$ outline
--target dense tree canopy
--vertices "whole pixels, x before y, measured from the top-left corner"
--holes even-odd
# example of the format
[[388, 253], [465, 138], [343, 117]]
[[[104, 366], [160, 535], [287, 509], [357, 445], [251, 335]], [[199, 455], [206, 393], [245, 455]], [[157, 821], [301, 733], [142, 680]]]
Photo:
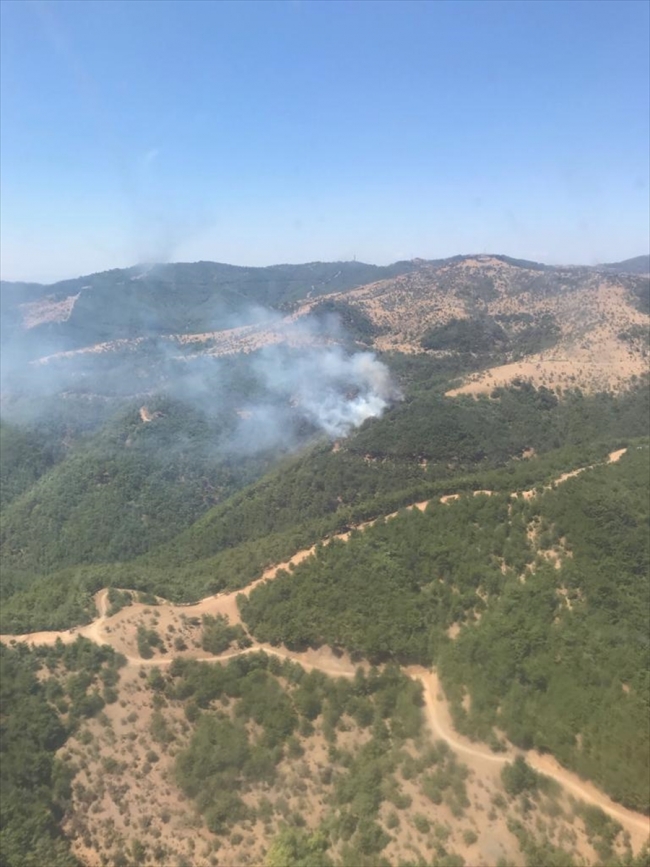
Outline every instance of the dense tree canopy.
[[[531, 500], [501, 496], [464, 497], [447, 505], [432, 504], [424, 515], [414, 510], [352, 535], [351, 540], [323, 547], [292, 571], [260, 586], [240, 602], [243, 619], [259, 639], [300, 647], [325, 643], [340, 646], [377, 660], [395, 658], [403, 662], [438, 663], [452, 701], [456, 725], [470, 735], [494, 741], [493, 726], [498, 725], [517, 745], [552, 751], [564, 763], [601, 783], [615, 798], [638, 810], [649, 810], [648, 728], [647, 636], [649, 511], [647, 498], [648, 448], [635, 446], [619, 463], [594, 468]], [[460, 635], [452, 642], [447, 633], [452, 624], [461, 625]], [[461, 701], [467, 690], [471, 699], [468, 712]]]

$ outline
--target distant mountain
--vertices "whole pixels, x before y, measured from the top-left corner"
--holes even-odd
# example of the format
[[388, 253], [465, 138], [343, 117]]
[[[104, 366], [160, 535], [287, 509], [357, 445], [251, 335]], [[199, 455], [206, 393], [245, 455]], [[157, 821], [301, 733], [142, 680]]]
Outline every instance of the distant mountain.
[[342, 291], [407, 272], [418, 266], [409, 261], [381, 267], [354, 261], [250, 268], [210, 262], [168, 264], [112, 270], [46, 285], [2, 281], [0, 285], [0, 309], [3, 343], [16, 344], [17, 331], [23, 333], [20, 340], [28, 355], [42, 355], [113, 340], [165, 334], [213, 331], [253, 322], [260, 307], [280, 310], [299, 300]]
[[[619, 390], [648, 370], [648, 312], [650, 308], [650, 282], [644, 274], [621, 273], [584, 267], [552, 267], [496, 255], [465, 256], [439, 262], [420, 262], [416, 270], [346, 292], [344, 301], [370, 320], [366, 331], [374, 330], [373, 348], [385, 352], [417, 353], [426, 350], [448, 359], [472, 356], [480, 369], [459, 387], [464, 393], [490, 393], [494, 388], [521, 378], [551, 388], [580, 387], [587, 390]], [[330, 295], [319, 300], [320, 306], [334, 300]]]
[[598, 267], [600, 268], [621, 273], [642, 274], [646, 274], [650, 273], [650, 255], [643, 255], [614, 263], [603, 264]]
[[[207, 357], [249, 355], [264, 346], [301, 341], [347, 341], [381, 352], [420, 353], [424, 351], [474, 358], [473, 367], [485, 370], [459, 386], [468, 392], [481, 393], [520, 378], [551, 387], [617, 390], [647, 371], [650, 281], [644, 273], [632, 273], [631, 265], [645, 261], [644, 257], [615, 265], [592, 267], [555, 267], [500, 255], [480, 254], [430, 261], [418, 259], [382, 267], [357, 262], [325, 263], [248, 268], [207, 262], [174, 264], [114, 270], [49, 285], [1, 283], [3, 395], [18, 394], [36, 386], [38, 393], [73, 393], [105, 399], [154, 393]], [[337, 318], [343, 328], [331, 325]]]
[[263, 267], [243, 267], [211, 262], [178, 263], [115, 269], [48, 284], [0, 281], [0, 335], [5, 351], [20, 344], [21, 356], [35, 357], [111, 341], [164, 335], [214, 332], [253, 322], [259, 317], [260, 308], [286, 311], [298, 302], [347, 292], [355, 288], [419, 271], [424, 267], [447, 268], [471, 260], [480, 263], [494, 259], [511, 266], [536, 271], [553, 270], [542, 264], [501, 256], [458, 256], [430, 261], [418, 259], [380, 266], [357, 262], [318, 262], [294, 265], [286, 264]]

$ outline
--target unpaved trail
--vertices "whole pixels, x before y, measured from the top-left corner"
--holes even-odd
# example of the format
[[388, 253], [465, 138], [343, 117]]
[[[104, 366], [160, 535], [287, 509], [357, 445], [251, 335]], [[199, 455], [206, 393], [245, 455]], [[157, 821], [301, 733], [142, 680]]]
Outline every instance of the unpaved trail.
[[[585, 801], [599, 807], [622, 824], [639, 847], [645, 842], [650, 832], [650, 818], [616, 804], [595, 786], [562, 767], [552, 756], [511, 748], [496, 755], [488, 747], [476, 744], [454, 731], [449, 712], [435, 671], [411, 665], [403, 671], [422, 684], [428, 724], [434, 736], [444, 740], [459, 754], [471, 759], [476, 770], [487, 769], [510, 762], [517, 755], [524, 755], [531, 767], [555, 780], [566, 789]], [[143, 667], [165, 667], [173, 662], [173, 656], [144, 659], [116, 646], [116, 637], [113, 631], [116, 621], [123, 612], [108, 617], [108, 589], [102, 589], [95, 596], [99, 617], [88, 625], [64, 631], [42, 632], [20, 635], [0, 635], [0, 641], [52, 645], [58, 639], [70, 644], [80, 635], [100, 644], [109, 644], [124, 653], [128, 665]], [[243, 655], [262, 651], [279, 658], [296, 662], [308, 670], [317, 670], [331, 677], [353, 677], [358, 667], [347, 654], [337, 655], [329, 648], [296, 652], [254, 641], [249, 648], [228, 652], [219, 656], [179, 653], [174, 655], [199, 661], [220, 663]], [[175, 605], [165, 602], [161, 607], [184, 615], [225, 614], [232, 624], [242, 622], [235, 598], [241, 593], [247, 595], [262, 582], [274, 579], [281, 570], [286, 570], [313, 555], [316, 545], [298, 552], [285, 562], [266, 569], [261, 577], [241, 590], [210, 596], [192, 605]], [[562, 474], [543, 489], [549, 489], [592, 468], [593, 465]], [[362, 530], [382, 520], [396, 517], [397, 511], [386, 516], [356, 525], [353, 530]], [[133, 617], [150, 606], [135, 602], [128, 610]], [[609, 454], [607, 462], [617, 462], [628, 449], [621, 449]], [[351, 534], [351, 530], [322, 540], [327, 545], [334, 539], [347, 540]], [[412, 504], [406, 508], [424, 511], [431, 501], [427, 500]], [[439, 502], [448, 503], [460, 498], [463, 494], [450, 494], [439, 498]], [[492, 495], [491, 491], [482, 490], [464, 494], [467, 496]], [[523, 496], [528, 498], [536, 495], [536, 490], [523, 492]], [[522, 492], [512, 492], [511, 497], [518, 497]]]
[[54, 645], [58, 639], [65, 644], [73, 643], [78, 637], [82, 636], [99, 644], [106, 643], [111, 644], [111, 639], [106, 636], [103, 628], [107, 619], [108, 603], [108, 588], [99, 591], [94, 598], [100, 616], [89, 624], [79, 627], [73, 627], [67, 630], [39, 632], [22, 635], [0, 635], [0, 642], [7, 643], [14, 641], [28, 643], [32, 645]]
[[505, 765], [519, 755], [523, 756], [533, 769], [555, 780], [570, 792], [585, 801], [599, 807], [622, 824], [641, 847], [650, 833], [650, 818], [630, 810], [616, 803], [596, 787], [563, 767], [550, 754], [541, 754], [534, 750], [526, 751], [511, 747], [498, 754], [491, 752], [489, 748], [473, 742], [454, 731], [447, 703], [442, 696], [443, 692], [436, 672], [419, 666], [412, 666], [405, 669], [407, 674], [422, 683], [423, 693], [429, 726], [435, 736], [444, 740], [459, 754], [473, 759], [473, 765], [484, 766]]
[[106, 643], [107, 639], [103, 628], [107, 619], [108, 605], [108, 589], [101, 589], [96, 595], [95, 598], [96, 605], [100, 616], [96, 620], [79, 630], [85, 637], [98, 643]]
[[[209, 596], [194, 604], [174, 604], [161, 600], [165, 608], [170, 608], [180, 614], [191, 616], [223, 614], [233, 623], [242, 623], [236, 599], [239, 594], [248, 595], [263, 582], [273, 580], [279, 572], [297, 565], [314, 554], [317, 546], [313, 546], [299, 551], [286, 561], [267, 568], [259, 578], [240, 590]], [[95, 602], [99, 616], [89, 624], [60, 631], [47, 631], [17, 635], [0, 635], [0, 641], [6, 643], [14, 641], [32, 644], [51, 645], [59, 639], [64, 643], [74, 642], [79, 635], [99, 643], [115, 644], [114, 636], [109, 634], [119, 614], [108, 617], [108, 589], [104, 588], [95, 595]], [[398, 516], [399, 510], [387, 515], [363, 522], [346, 531], [323, 539], [321, 545], [328, 545], [334, 540], [347, 541], [353, 531], [362, 531], [382, 520], [389, 520]], [[444, 504], [456, 501], [463, 496], [491, 496], [493, 491], [481, 490], [472, 492], [448, 494], [437, 499]], [[561, 475], [542, 489], [547, 490], [596, 466], [590, 465]], [[628, 449], [623, 448], [609, 453], [605, 463], [617, 463]], [[424, 511], [433, 500], [426, 500], [409, 505], [404, 509]], [[511, 492], [510, 496], [529, 498], [537, 495], [536, 488], [521, 492]], [[131, 607], [135, 611], [149, 607], [137, 602]]]
[[421, 666], [409, 666], [404, 671], [423, 685], [423, 694], [428, 721], [433, 734], [439, 738], [444, 740], [456, 751], [486, 763], [502, 765], [509, 759], [505, 759], [503, 754], [495, 754], [486, 747], [474, 744], [454, 731], [448, 709], [445, 702], [439, 698], [443, 693], [437, 674], [434, 670], [429, 670]]
[[[353, 678], [359, 665], [354, 663], [346, 653], [339, 658], [328, 648], [320, 648], [319, 650], [293, 651], [254, 641], [250, 647], [227, 652], [217, 656], [211, 655], [187, 656], [183, 657], [196, 662], [226, 662], [235, 658], [254, 653], [262, 652], [280, 659], [296, 662], [309, 671], [318, 671], [331, 677]], [[148, 659], [132, 656], [127, 656], [127, 664], [140, 667], [165, 667], [172, 664], [174, 657], [156, 657]], [[361, 667], [368, 667], [367, 663]]]

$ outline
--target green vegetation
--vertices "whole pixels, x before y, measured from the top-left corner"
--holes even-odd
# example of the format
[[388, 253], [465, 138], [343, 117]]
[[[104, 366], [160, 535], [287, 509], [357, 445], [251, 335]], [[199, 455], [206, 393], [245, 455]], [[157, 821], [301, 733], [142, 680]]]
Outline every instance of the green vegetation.
[[463, 353], [473, 352], [477, 353], [494, 351], [505, 347], [507, 340], [506, 335], [502, 327], [492, 320], [486, 319], [452, 319], [446, 324], [433, 326], [426, 332], [421, 341], [422, 347], [426, 350], [450, 350]]
[[155, 649], [160, 649], [163, 645], [161, 637], [154, 629], [147, 629], [144, 625], [140, 624], [137, 628], [137, 645], [140, 656], [145, 659], [149, 659], [153, 657]]
[[[618, 463], [594, 468], [530, 501], [502, 496], [465, 497], [446, 505], [431, 504], [424, 515], [414, 510], [355, 534], [347, 543], [334, 542], [292, 570], [259, 587], [240, 601], [242, 617], [258, 638], [297, 647], [327, 643], [379, 660], [394, 658], [403, 662], [438, 663], [452, 704], [456, 726], [471, 736], [491, 740], [497, 723], [518, 746], [552, 751], [563, 763], [598, 782], [615, 798], [638, 810], [648, 810], [648, 686], [645, 676], [648, 648], [645, 620], [648, 608], [648, 448], [633, 447]], [[466, 624], [454, 642], [448, 640], [447, 631], [453, 623]], [[542, 551], [555, 549], [560, 569], [549, 565]], [[465, 710], [461, 699], [469, 691], [472, 710]], [[538, 542], [530, 535], [531, 527], [537, 528]]]
[[618, 397], [607, 394], [584, 396], [581, 391], [565, 392], [561, 398], [544, 387], [537, 389], [527, 383], [518, 383], [509, 388], [497, 388], [490, 397], [473, 398], [463, 397], [452, 399], [444, 398], [436, 388], [427, 389], [425, 384], [413, 388], [413, 395], [389, 411], [379, 423], [366, 422], [348, 444], [350, 452], [381, 458], [426, 458], [432, 461], [452, 464], [456, 472], [469, 467], [492, 467], [501, 465], [531, 447], [539, 454], [570, 445], [584, 446], [612, 439], [647, 435], [650, 404], [646, 389], [639, 389]]
[[364, 312], [341, 299], [328, 298], [311, 307], [311, 314], [322, 323], [321, 327], [324, 334], [339, 338], [342, 332], [347, 339], [362, 344], [369, 345], [382, 331]]
[[[143, 424], [135, 404], [93, 432], [90, 416], [80, 412], [69, 453], [61, 457], [61, 443], [71, 416], [65, 413], [49, 439], [41, 429], [36, 432], [54, 463], [43, 471], [38, 457], [32, 469], [25, 439], [15, 440], [18, 458], [9, 470], [10, 491], [20, 491], [34, 473], [41, 475], [23, 494], [15, 494], [2, 513], [3, 576], [0, 625], [8, 633], [60, 627], [89, 621], [94, 615], [91, 595], [103, 586], [124, 587], [189, 602], [225, 588], [241, 587], [260, 575], [264, 568], [331, 534], [414, 501], [473, 488], [513, 489], [544, 482], [555, 473], [601, 458], [611, 448], [647, 431], [648, 390], [642, 387], [619, 397], [568, 392], [560, 400], [553, 392], [520, 384], [479, 400], [443, 398], [450, 372], [438, 358], [390, 358], [406, 396], [380, 419], [369, 421], [336, 452], [324, 443], [311, 446], [297, 456], [278, 460], [278, 452], [244, 460], [222, 453], [220, 443], [232, 436], [237, 417], [234, 407], [242, 395], [255, 395], [258, 386], [247, 362], [237, 359], [223, 368], [215, 393], [229, 410], [212, 419], [169, 397], [147, 400], [154, 420]], [[234, 493], [273, 462], [277, 465], [261, 479]], [[539, 457], [528, 462], [517, 459], [532, 448]], [[505, 465], [509, 473], [493, 473]]]
[[635, 305], [640, 312], [645, 313], [650, 313], [650, 279], [646, 276], [648, 271], [647, 264], [647, 257], [645, 257], [646, 262], [645, 269], [645, 276], [628, 274], [624, 279], [624, 283], [629, 291]]
[[202, 619], [203, 628], [201, 645], [204, 650], [214, 654], [219, 654], [225, 651], [236, 641], [239, 648], [247, 647], [251, 643], [241, 625], [230, 626], [227, 617], [220, 615], [213, 617], [205, 614]]
[[[203, 415], [178, 402], [159, 400], [151, 403], [150, 412], [161, 414], [148, 424], [141, 421], [136, 406], [123, 413], [81, 445], [3, 510], [2, 541], [4, 568], [21, 577], [71, 565], [129, 559], [161, 543], [190, 525], [200, 514], [233, 491], [255, 469], [243, 462], [237, 471], [214, 448], [224, 427], [211, 422]], [[12, 474], [14, 488], [18, 483], [23, 465], [31, 466], [30, 454], [26, 452]]]
[[[74, 867], [77, 863], [60, 831], [59, 823], [70, 802], [70, 783], [76, 769], [55, 758], [55, 753], [66, 741], [69, 734], [78, 728], [83, 719], [100, 711], [104, 704], [100, 689], [105, 693], [118, 681], [120, 665], [125, 661], [108, 648], [101, 648], [81, 638], [73, 644], [64, 646], [60, 643], [34, 651], [21, 644], [13, 649], [0, 644], [0, 764], [2, 771], [0, 794], [0, 862], [5, 867]], [[49, 671], [49, 677], [37, 678], [40, 669], [45, 668]]]
[[[421, 725], [421, 688], [394, 667], [357, 673], [354, 679], [333, 680], [317, 672], [306, 673], [299, 665], [260, 653], [239, 657], [224, 666], [175, 659], [168, 678], [157, 674], [151, 688], [163, 690], [168, 702], [183, 702], [187, 717], [195, 725], [187, 748], [178, 754], [175, 776], [184, 792], [195, 800], [209, 828], [216, 834], [228, 834], [236, 822], [253, 818], [241, 796], [256, 786], [273, 784], [278, 763], [286, 756], [294, 760], [302, 754], [302, 747], [294, 732], [308, 739], [318, 726], [330, 744], [330, 768], [322, 781], [331, 791], [332, 813], [322, 830], [313, 834], [302, 831], [297, 819], [277, 835], [269, 851], [268, 864], [286, 856], [289, 864], [330, 864], [327, 848], [341, 838], [363, 859], [381, 851], [390, 839], [377, 823], [379, 807], [387, 800], [402, 808], [407, 805], [395, 773], [403, 762], [413, 767], [413, 757], [400, 749], [407, 739], [418, 737]], [[444, 745], [431, 749], [421, 761], [422, 770], [438, 765], [443, 778], [439, 783], [441, 791], [461, 788], [462, 773]], [[337, 748], [337, 732], [353, 725], [369, 731], [371, 737], [353, 753]], [[250, 734], [250, 720], [256, 724], [257, 735]]]
[[[524, 513], [527, 525], [536, 519], [551, 545], [566, 547], [571, 553], [557, 570], [540, 564], [523, 582], [509, 581], [473, 629], [463, 630], [455, 642], [444, 649], [440, 661], [444, 684], [454, 703], [455, 722], [461, 729], [478, 737], [487, 737], [496, 722], [517, 745], [552, 751], [561, 762], [599, 783], [614, 798], [635, 809], [647, 812], [650, 804], [648, 789], [650, 749], [647, 724], [650, 703], [646, 674], [648, 654], [647, 626], [648, 596], [648, 450], [632, 449], [618, 464], [593, 469], [527, 505]], [[461, 708], [462, 688], [456, 684], [466, 684], [472, 699], [469, 714]]]
[[287, 827], [280, 831], [273, 840], [265, 858], [264, 867], [332, 867], [332, 862], [326, 852], [328, 845], [326, 837], [319, 831], [311, 834], [301, 829]]
[[108, 605], [107, 616], [112, 616], [124, 608], [133, 604], [133, 596], [131, 591], [121, 591], [111, 587], [108, 592]]
[[600, 265], [599, 268], [610, 270], [619, 273], [642, 274], [646, 274], [650, 273], [650, 256], [646, 255], [635, 257], [615, 263], [611, 263]]
[[76, 865], [57, 824], [69, 798], [69, 784], [62, 766], [55, 761], [54, 752], [65, 742], [66, 732], [57, 712], [47, 701], [44, 688], [37, 682], [35, 661], [32, 654], [9, 650], [0, 645], [0, 694], [2, 703], [0, 755], [2, 763], [2, 776], [0, 828], [0, 843], [2, 863], [8, 867], [39, 867], [44, 864], [60, 867]]
[[[507, 552], [513, 563], [527, 555], [523, 523], [507, 532], [507, 497], [466, 497], [452, 507], [432, 503], [425, 515], [416, 510], [379, 523], [365, 531], [354, 533], [348, 542], [334, 542], [317, 550], [315, 558], [255, 589], [248, 598], [241, 597], [240, 606], [243, 618], [256, 637], [295, 648], [324, 643], [349, 649], [375, 661], [396, 658], [403, 662], [429, 663], [451, 623], [473, 617], [485, 607], [477, 591], [499, 592], [504, 580], [497, 557]], [[494, 527], [502, 523], [505, 531], [495, 537]]]
[[560, 336], [560, 330], [550, 314], [534, 317], [528, 313], [498, 315], [493, 317], [483, 315], [467, 319], [453, 319], [443, 325], [434, 325], [422, 336], [421, 345], [425, 350], [444, 351], [462, 354], [485, 355], [485, 361], [503, 361], [535, 353], [554, 345]]
[[505, 790], [509, 795], [514, 797], [525, 792], [533, 792], [537, 791], [539, 784], [539, 776], [527, 763], [523, 757], [517, 756], [513, 763], [507, 763], [502, 770], [501, 775], [502, 780]]
[[630, 325], [627, 330], [618, 334], [619, 339], [626, 341], [633, 346], [638, 343], [647, 356], [648, 349], [650, 348], [650, 329], [643, 325]]
[[596, 806], [582, 804], [578, 810], [578, 814], [583, 821], [587, 837], [596, 850], [603, 863], [609, 863], [614, 855], [614, 845], [617, 838], [622, 831], [622, 826]]
[[35, 483], [55, 463], [57, 456], [50, 443], [33, 430], [20, 428], [3, 422], [0, 426], [0, 488], [2, 495], [0, 506], [4, 508]]

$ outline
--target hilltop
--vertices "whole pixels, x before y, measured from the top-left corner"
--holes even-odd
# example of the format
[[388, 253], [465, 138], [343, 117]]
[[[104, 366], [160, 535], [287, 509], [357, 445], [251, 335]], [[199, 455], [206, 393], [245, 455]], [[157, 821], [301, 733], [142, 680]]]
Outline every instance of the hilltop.
[[576, 268], [564, 269], [513, 261], [504, 257], [480, 256], [449, 263], [422, 264], [416, 271], [347, 292], [344, 300], [368, 316], [379, 332], [373, 343], [378, 350], [408, 352], [472, 353], [490, 356], [485, 370], [451, 393], [484, 393], [519, 378], [541, 385], [566, 387], [579, 386], [590, 391], [625, 387], [648, 368], [648, 278]]
[[405, 272], [414, 267], [411, 263], [398, 263], [387, 268], [356, 262], [313, 263], [250, 268], [210, 262], [153, 265], [112, 270], [62, 281], [50, 285], [4, 282], [0, 286], [1, 311], [3, 325], [2, 338], [10, 347], [19, 341], [26, 342], [29, 357], [70, 350], [103, 342], [163, 335], [199, 333], [223, 328], [225, 323], [246, 324], [259, 318], [260, 308], [280, 309], [294, 301], [327, 293], [345, 291], [372, 281]]
[[615, 263], [604, 264], [599, 267], [606, 269], [622, 273], [646, 274], [650, 273], [650, 256], [645, 255], [632, 258]]
[[[550, 387], [578, 387], [591, 391], [626, 388], [647, 370], [650, 297], [650, 278], [641, 272], [644, 257], [615, 265], [588, 267], [554, 267], [501, 256], [481, 255], [434, 261], [413, 260], [382, 268], [354, 262], [248, 269], [210, 263], [162, 265], [147, 271], [113, 271], [39, 288], [32, 284], [2, 284], [3, 351], [7, 368], [24, 370], [27, 361], [56, 366], [60, 376], [74, 379], [77, 366], [91, 364], [131, 369], [136, 361], [154, 366], [159, 358], [191, 362], [203, 357], [249, 353], [268, 345], [313, 343], [328, 338], [327, 317], [338, 317], [353, 340], [378, 352], [427, 353], [448, 356], [475, 356], [477, 373], [460, 383], [452, 393], [489, 393], [495, 386], [521, 379]], [[301, 331], [302, 323], [318, 321], [318, 330]], [[96, 356], [112, 356], [112, 361], [99, 361]], [[39, 378], [32, 364], [29, 375]]]

